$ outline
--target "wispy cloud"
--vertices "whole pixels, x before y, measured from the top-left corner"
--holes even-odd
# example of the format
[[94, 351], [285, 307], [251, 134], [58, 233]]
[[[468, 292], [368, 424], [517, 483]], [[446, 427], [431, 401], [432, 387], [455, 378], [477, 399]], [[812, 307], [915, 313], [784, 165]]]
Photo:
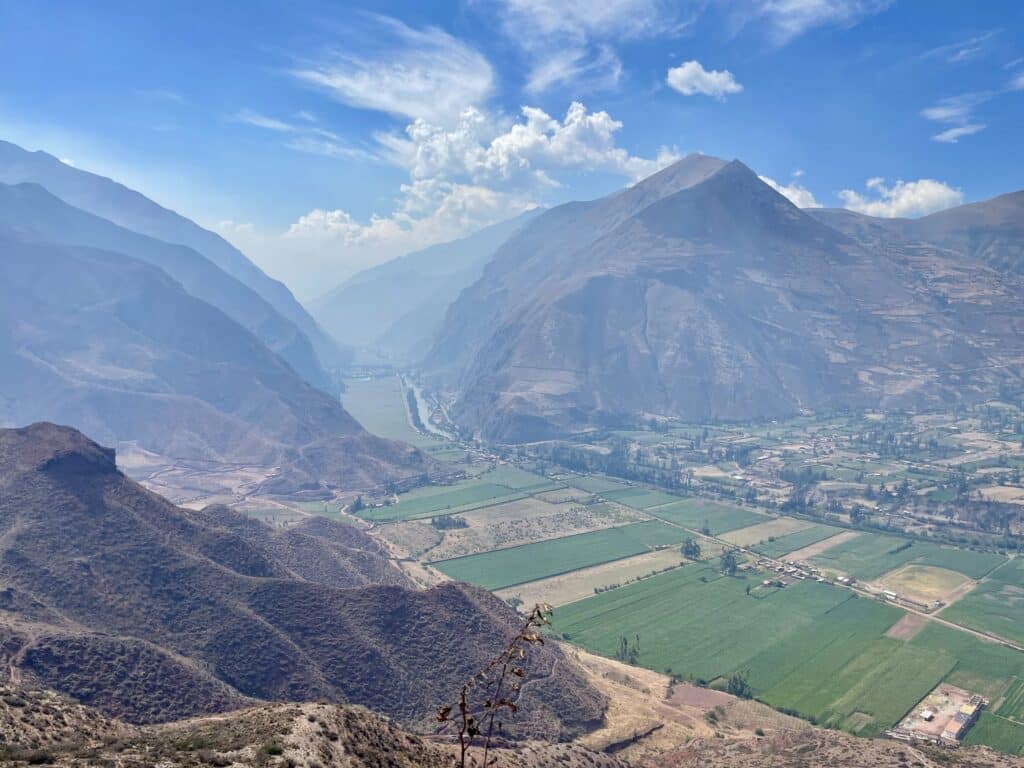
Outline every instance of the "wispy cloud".
[[998, 34], [1000, 30], [991, 30], [982, 34], [971, 37], [967, 39], [948, 44], [931, 49], [922, 54], [921, 58], [938, 58], [950, 63], [961, 63], [976, 58], [987, 50], [989, 44]]
[[684, 95], [702, 94], [722, 100], [728, 94], [738, 94], [744, 89], [729, 70], [706, 70], [698, 61], [694, 60], [668, 70], [666, 81], [671, 88]]
[[412, 119], [420, 118], [447, 123], [453, 122], [464, 109], [482, 104], [490, 95], [494, 86], [494, 73], [487, 59], [475, 49], [437, 27], [413, 28], [396, 19], [384, 16], [364, 15], [355, 20], [337, 43], [314, 58], [295, 65], [290, 72], [297, 79], [321, 89], [339, 102], [353, 107], [384, 112]]
[[525, 89], [530, 93], [537, 94], [558, 86], [572, 85], [574, 94], [595, 90], [611, 89], [619, 84], [624, 69], [615, 45], [627, 41], [677, 35], [691, 23], [704, 4], [703, 0], [679, 3], [661, 0], [526, 0], [491, 0], [486, 6], [495, 9], [505, 34], [523, 53], [528, 62]]
[[952, 127], [932, 136], [933, 141], [945, 143], [957, 143], [960, 138], [972, 135], [979, 133], [985, 129], [987, 125], [980, 123], [969, 123], [964, 125]]
[[777, 45], [783, 45], [815, 28], [824, 27], [851, 27], [868, 17], [882, 12], [892, 5], [895, 0], [745, 0], [734, 3], [734, 15], [740, 24], [767, 23], [769, 36]]
[[979, 133], [985, 129], [986, 125], [973, 119], [977, 107], [991, 99], [995, 94], [990, 91], [978, 91], [942, 99], [931, 106], [922, 110], [921, 115], [928, 120], [950, 126], [944, 130], [932, 136], [933, 140], [944, 143], [956, 143], [961, 138]]
[[847, 209], [873, 216], [888, 218], [905, 217], [917, 217], [955, 206], [963, 202], [962, 190], [954, 188], [943, 182], [932, 179], [923, 179], [907, 182], [899, 180], [889, 186], [882, 177], [875, 177], [868, 180], [865, 185], [868, 192], [864, 195], [853, 190], [846, 189], [839, 192], [839, 196]]
[[310, 113], [303, 113], [301, 123], [289, 122], [248, 109], [243, 109], [231, 116], [234, 121], [253, 127], [287, 136], [285, 146], [291, 150], [334, 158], [359, 159], [376, 159], [375, 155], [367, 150], [352, 146], [339, 135], [316, 124], [315, 119]]

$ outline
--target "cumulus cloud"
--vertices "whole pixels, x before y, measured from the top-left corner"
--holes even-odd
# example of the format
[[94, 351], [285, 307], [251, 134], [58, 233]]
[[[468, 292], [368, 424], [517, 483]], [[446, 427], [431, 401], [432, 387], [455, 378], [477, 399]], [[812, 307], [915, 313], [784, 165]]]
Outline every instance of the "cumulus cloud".
[[[435, 243], [455, 239], [479, 228], [508, 218], [541, 203], [550, 190], [558, 187], [561, 172], [600, 171], [635, 181], [678, 159], [678, 153], [665, 147], [653, 158], [635, 156], [616, 144], [616, 135], [623, 125], [604, 111], [590, 112], [582, 103], [574, 102], [562, 117], [554, 117], [537, 107], [524, 107], [518, 117], [496, 116], [475, 108], [465, 109], [456, 123], [448, 126], [421, 119], [413, 120], [402, 134], [384, 133], [377, 136], [380, 156], [407, 172], [410, 180], [401, 187], [392, 212], [362, 220], [343, 209], [314, 208], [296, 219], [283, 236], [276, 239], [274, 254], [267, 257], [276, 263], [300, 261], [316, 279], [300, 282], [293, 275], [290, 281], [298, 292], [307, 295], [360, 269]], [[270, 249], [266, 243], [259, 245], [259, 253], [266, 254]], [[244, 234], [232, 233], [235, 241], [244, 240]]]
[[[421, 118], [443, 123], [456, 118], [465, 108], [483, 103], [492, 92], [494, 84], [493, 70], [486, 58], [475, 49], [436, 27], [414, 29], [395, 19], [382, 16], [367, 16], [361, 24], [354, 23], [347, 39], [313, 60], [294, 67], [291, 73], [300, 80], [322, 89], [336, 100], [349, 106], [380, 111], [412, 119]], [[362, 44], [363, 40], [372, 41], [370, 46]]]
[[413, 179], [441, 177], [465, 177], [474, 183], [539, 188], [558, 186], [553, 174], [560, 170], [581, 170], [610, 172], [635, 180], [648, 175], [678, 158], [674, 151], [664, 148], [652, 159], [635, 156], [615, 144], [615, 135], [623, 125], [604, 111], [590, 112], [581, 102], [573, 102], [561, 120], [536, 107], [523, 107], [517, 121], [495, 120], [475, 108], [464, 111], [457, 125], [449, 128], [418, 120], [407, 126], [404, 137], [392, 134], [379, 135], [378, 139], [394, 163], [407, 169]]
[[759, 177], [762, 181], [787, 198], [795, 205], [800, 208], [818, 208], [823, 207], [815, 198], [812, 192], [798, 182], [799, 178], [803, 176], [803, 171], [796, 171], [793, 175], [793, 180], [787, 185], [783, 185], [769, 177], [763, 176]]
[[691, 60], [668, 70], [666, 81], [669, 86], [683, 95], [692, 95], [701, 94], [723, 99], [725, 95], [740, 93], [743, 89], [742, 85], [738, 83], [732, 73], [727, 70], [706, 70], [697, 60]]
[[867, 195], [863, 195], [853, 190], [843, 190], [838, 194], [846, 209], [873, 216], [888, 218], [921, 216], [958, 205], [963, 202], [963, 194], [961, 190], [951, 187], [943, 182], [932, 179], [923, 179], [907, 182], [900, 180], [891, 185], [887, 185], [884, 178], [876, 177], [866, 181]]
[[737, 4], [740, 23], [767, 22], [771, 36], [777, 44], [784, 44], [815, 28], [827, 26], [854, 26], [865, 18], [886, 10], [895, 0], [751, 0]]

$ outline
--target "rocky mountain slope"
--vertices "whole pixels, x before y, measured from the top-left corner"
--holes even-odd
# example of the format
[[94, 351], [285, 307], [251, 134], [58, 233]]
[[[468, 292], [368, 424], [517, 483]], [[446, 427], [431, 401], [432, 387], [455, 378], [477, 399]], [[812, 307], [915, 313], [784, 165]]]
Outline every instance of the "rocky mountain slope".
[[498, 247], [540, 213], [540, 209], [535, 209], [510, 220], [491, 226], [460, 240], [433, 246], [390, 261], [357, 274], [313, 304], [312, 309], [319, 323], [342, 342], [359, 347], [369, 347], [404, 364], [418, 361], [441, 325], [447, 308], [465, 288], [475, 282]]
[[[310, 703], [267, 705], [222, 715], [140, 728], [107, 718], [50, 691], [0, 686], [0, 765], [120, 766], [257, 766], [262, 767], [327, 766], [342, 768], [453, 768], [456, 753], [450, 745], [412, 735], [370, 711], [360, 707]], [[497, 768], [627, 768], [623, 761], [570, 744], [529, 743], [521, 745], [506, 745], [495, 751]]]
[[275, 468], [268, 489], [279, 493], [322, 492], [327, 488], [362, 488], [421, 477], [435, 470], [430, 459], [406, 445], [373, 437], [364, 431], [335, 398], [301, 380], [294, 370], [250, 333], [213, 306], [190, 295], [161, 269], [121, 254], [82, 246], [39, 243], [0, 223], [0, 390], [0, 424], [22, 424], [43, 419], [77, 426], [105, 442], [132, 441], [143, 449], [174, 459], [246, 463]]
[[37, 184], [0, 185], [0, 226], [16, 233], [22, 239], [34, 242], [88, 247], [127, 255], [158, 267], [179, 283], [189, 294], [216, 307], [252, 333], [287, 362], [307, 381], [329, 392], [334, 388], [323, 369], [308, 339], [291, 321], [287, 320], [253, 290], [225, 272], [191, 248], [167, 243], [131, 231], [68, 205]]
[[999, 196], [990, 200], [960, 206], [916, 219], [882, 219], [844, 210], [814, 209], [806, 211], [819, 220], [850, 235], [867, 246], [880, 247], [934, 247], [968, 259], [985, 263], [1002, 274], [1024, 274], [1024, 191]]
[[28, 182], [38, 184], [68, 204], [130, 230], [167, 243], [183, 245], [195, 251], [259, 295], [280, 315], [301, 331], [313, 345], [324, 366], [335, 366], [347, 362], [347, 355], [316, 324], [283, 283], [270, 278], [239, 251], [218, 235], [161, 206], [137, 192], [107, 178], [75, 168], [42, 151], [30, 152], [8, 142], [0, 141], [0, 183], [11, 185]]
[[905, 251], [873, 248], [795, 207], [742, 164], [693, 155], [629, 189], [602, 200], [564, 205], [546, 212], [501, 246], [479, 280], [453, 304], [425, 365], [435, 381], [455, 395], [454, 419], [463, 427], [492, 439], [512, 442], [548, 438], [589, 426], [630, 423], [653, 413], [695, 420], [764, 418], [834, 407], [928, 407], [993, 396], [1005, 388], [1020, 388], [1024, 345], [1024, 281], [974, 257], [934, 247]]
[[[19, 430], [0, 430], [0, 666], [17, 681], [56, 690], [111, 717], [140, 724], [231, 710], [256, 701], [331, 701], [365, 705], [408, 726], [430, 727], [437, 709], [513, 635], [520, 620], [508, 606], [482, 589], [451, 583], [421, 593], [394, 584], [403, 580], [380, 561], [379, 550], [356, 531], [345, 539], [347, 549], [365, 549], [364, 556], [349, 557], [332, 526], [311, 527], [285, 539], [273, 532], [235, 533], [250, 527], [223, 509], [193, 512], [176, 507], [126, 478], [116, 469], [114, 453], [70, 429], [41, 423]], [[506, 731], [558, 741], [598, 725], [606, 703], [555, 647], [544, 646], [528, 657], [520, 701], [525, 714], [509, 719]], [[340, 589], [354, 574], [369, 585]]]

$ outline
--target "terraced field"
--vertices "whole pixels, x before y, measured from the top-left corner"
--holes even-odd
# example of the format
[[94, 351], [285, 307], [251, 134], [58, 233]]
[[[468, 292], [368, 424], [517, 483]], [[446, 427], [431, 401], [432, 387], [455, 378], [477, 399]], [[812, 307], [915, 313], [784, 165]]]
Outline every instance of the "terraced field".
[[766, 521], [766, 516], [732, 505], [695, 498], [685, 498], [675, 502], [647, 510], [649, 514], [671, 523], [696, 531], [707, 530], [712, 536]]
[[620, 559], [650, 551], [658, 547], [680, 543], [687, 534], [680, 529], [658, 521], [647, 521], [472, 555], [433, 563], [434, 567], [454, 579], [471, 583], [493, 590], [533, 581]]

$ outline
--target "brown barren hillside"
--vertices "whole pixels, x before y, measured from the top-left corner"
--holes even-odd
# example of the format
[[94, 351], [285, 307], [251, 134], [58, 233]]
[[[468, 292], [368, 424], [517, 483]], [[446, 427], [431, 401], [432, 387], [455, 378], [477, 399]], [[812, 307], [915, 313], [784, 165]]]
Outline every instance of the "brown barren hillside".
[[[380, 548], [355, 530], [343, 539], [332, 525], [310, 525], [292, 535], [257, 532], [225, 511], [193, 512], [175, 507], [118, 472], [112, 452], [68, 428], [39, 424], [0, 433], [0, 662], [19, 679], [59, 691], [106, 714], [137, 723], [157, 722], [233, 709], [256, 700], [323, 700], [367, 705], [409, 726], [429, 727], [437, 706], [500, 649], [519, 626], [516, 614], [496, 597], [469, 585], [447, 584], [421, 593], [398, 585], [404, 579], [381, 561]], [[508, 721], [508, 733], [560, 740], [597, 726], [602, 719], [606, 702], [552, 646], [530, 655], [521, 702], [524, 715]], [[337, 588], [355, 573], [365, 586]]]

